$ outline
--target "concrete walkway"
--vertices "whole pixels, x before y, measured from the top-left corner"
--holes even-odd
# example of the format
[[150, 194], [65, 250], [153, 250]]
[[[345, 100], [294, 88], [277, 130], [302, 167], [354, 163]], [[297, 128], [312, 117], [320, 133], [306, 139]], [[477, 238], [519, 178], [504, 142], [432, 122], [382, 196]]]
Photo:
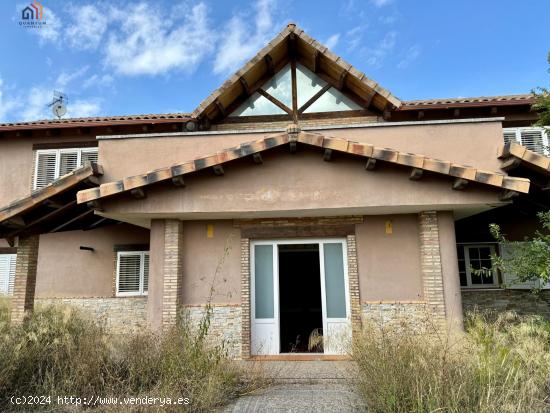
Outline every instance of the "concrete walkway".
[[252, 371], [257, 371], [272, 384], [268, 387], [240, 398], [224, 409], [224, 413], [273, 412], [323, 412], [338, 413], [366, 411], [366, 407], [355, 391], [353, 380], [355, 367], [354, 363], [347, 361], [265, 361], [263, 362], [243, 362]]

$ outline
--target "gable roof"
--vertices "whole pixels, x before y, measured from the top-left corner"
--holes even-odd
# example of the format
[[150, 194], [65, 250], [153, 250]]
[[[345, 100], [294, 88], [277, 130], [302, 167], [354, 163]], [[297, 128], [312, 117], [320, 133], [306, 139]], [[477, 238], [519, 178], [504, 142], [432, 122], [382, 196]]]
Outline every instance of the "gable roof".
[[225, 109], [241, 96], [248, 96], [266, 80], [266, 74], [273, 74], [276, 67], [287, 60], [289, 55], [293, 55], [301, 63], [314, 73], [322, 70], [330, 82], [347, 88], [363, 99], [368, 107], [369, 103], [383, 112], [387, 107], [397, 108], [401, 106], [401, 101], [387, 90], [322, 45], [316, 40], [307, 35], [302, 29], [291, 23], [286, 27], [248, 62], [209, 96], [201, 102], [193, 112], [191, 117], [214, 119], [224, 114]]
[[459, 181], [455, 181], [456, 189], [462, 189], [469, 181], [479, 183], [496, 188], [517, 192], [528, 193], [530, 181], [524, 178], [511, 177], [498, 172], [484, 171], [471, 167], [420, 155], [402, 152], [393, 149], [376, 147], [370, 144], [356, 142], [345, 139], [330, 137], [318, 133], [302, 132], [297, 125], [290, 125], [286, 132], [272, 135], [262, 139], [226, 149], [218, 153], [148, 172], [143, 174], [127, 177], [121, 180], [102, 184], [98, 187], [77, 192], [77, 203], [85, 203], [132, 191], [139, 196], [143, 196], [142, 190], [149, 185], [172, 179], [176, 185], [184, 175], [208, 168], [214, 168], [215, 172], [223, 171], [220, 167], [225, 163], [259, 153], [272, 148], [286, 144], [296, 145], [296, 142], [325, 149], [325, 156], [330, 157], [331, 151], [343, 152], [362, 157], [372, 164], [378, 160], [412, 168], [411, 179], [417, 179], [425, 171], [448, 176]]
[[514, 141], [511, 141], [499, 148], [498, 154], [498, 158], [502, 160], [502, 169], [506, 171], [511, 170], [520, 165], [524, 165], [538, 172], [541, 172], [546, 175], [550, 175], [550, 157], [542, 155], [530, 150]]
[[32, 192], [30, 196], [17, 200], [0, 209], [0, 238], [6, 238], [10, 239], [23, 233], [27, 235], [36, 233], [53, 232], [68, 229], [75, 229], [75, 226], [90, 225], [98, 222], [95, 226], [108, 220], [98, 221], [92, 210], [84, 206], [77, 205], [75, 198], [78, 190], [99, 185], [97, 177], [103, 174], [101, 166], [94, 163], [90, 163], [65, 175], [59, 179], [40, 189]]

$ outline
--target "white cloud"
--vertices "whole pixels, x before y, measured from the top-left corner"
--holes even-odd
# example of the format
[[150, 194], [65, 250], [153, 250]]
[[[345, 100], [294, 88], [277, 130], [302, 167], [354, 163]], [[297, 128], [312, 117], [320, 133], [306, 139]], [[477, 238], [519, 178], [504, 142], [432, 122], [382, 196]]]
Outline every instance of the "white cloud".
[[18, 106], [17, 100], [12, 98], [8, 98], [5, 94], [4, 88], [5, 89], [3, 80], [0, 76], [0, 121], [3, 121], [7, 119], [7, 114]]
[[366, 63], [371, 66], [380, 67], [390, 52], [392, 52], [396, 44], [397, 32], [393, 31], [389, 31], [384, 37], [376, 46], [369, 48], [365, 48], [363, 51], [366, 59]]
[[347, 31], [346, 36], [347, 48], [348, 52], [352, 52], [360, 45], [363, 40], [363, 34], [367, 27], [367, 26], [363, 25], [361, 26], [357, 26]]
[[421, 52], [421, 47], [418, 45], [413, 45], [405, 52], [405, 55], [402, 59], [398, 64], [397, 67], [400, 69], [405, 69], [420, 56]]
[[120, 25], [120, 31], [110, 33], [105, 52], [105, 62], [107, 66], [113, 67], [116, 72], [125, 75], [156, 75], [163, 74], [173, 69], [189, 72], [194, 71], [207, 55], [212, 51], [214, 40], [214, 33], [210, 30], [207, 15], [207, 7], [203, 2], [194, 6], [181, 22], [171, 20], [166, 16], [146, 3], [141, 3], [131, 7], [129, 12], [113, 12], [111, 16], [115, 19], [115, 24]]
[[63, 24], [61, 20], [50, 8], [44, 7], [43, 10], [43, 14], [46, 24], [38, 28], [32, 28], [26, 29], [33, 34], [38, 36], [40, 43], [50, 42], [53, 43], [57, 43], [60, 39]]
[[113, 76], [109, 74], [97, 75], [99, 74], [95, 74], [85, 80], [82, 84], [83, 88], [98, 87], [107, 87], [113, 84], [114, 80]]
[[44, 119], [52, 117], [50, 109], [48, 106], [51, 102], [52, 98], [52, 90], [42, 86], [36, 86], [29, 89], [22, 97], [22, 101], [21, 110], [17, 119], [19, 121], [26, 121]]
[[71, 46], [80, 49], [96, 49], [99, 45], [107, 29], [110, 17], [106, 10], [100, 10], [100, 8], [94, 5], [84, 5], [79, 7], [69, 6], [69, 12], [74, 16], [78, 16], [65, 31], [66, 38]]
[[101, 106], [98, 100], [77, 100], [73, 102], [68, 104], [67, 109], [67, 117], [79, 118], [80, 117], [87, 117], [99, 115], [101, 111]]
[[340, 35], [341, 34], [337, 33], [329, 37], [325, 43], [324, 43], [327, 48], [330, 49], [334, 49], [337, 45], [339, 41]]
[[219, 74], [225, 74], [236, 71], [246, 60], [250, 58], [268, 43], [275, 34], [277, 30], [273, 22], [273, 15], [276, 4], [275, 0], [260, 0], [255, 3], [254, 8], [256, 14], [254, 18], [255, 30], [251, 34], [250, 25], [250, 16], [244, 15], [237, 15], [232, 17], [226, 26], [223, 31], [224, 35], [218, 47], [214, 63], [214, 73]]
[[392, 0], [371, 0], [372, 3], [377, 7], [383, 7], [392, 3], [394, 1]]
[[62, 72], [57, 78], [56, 83], [56, 88], [63, 88], [79, 78], [83, 77], [89, 69], [89, 65], [82, 67], [74, 72], [70, 73], [66, 72]]

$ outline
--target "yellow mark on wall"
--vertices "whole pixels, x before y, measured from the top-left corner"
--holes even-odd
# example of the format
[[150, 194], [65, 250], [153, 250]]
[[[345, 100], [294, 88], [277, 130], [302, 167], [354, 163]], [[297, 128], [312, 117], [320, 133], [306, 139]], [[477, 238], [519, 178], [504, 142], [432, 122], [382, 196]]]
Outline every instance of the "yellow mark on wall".
[[214, 225], [212, 224], [207, 224], [206, 231], [207, 238], [213, 238], [214, 236]]
[[388, 234], [392, 234], [393, 232], [393, 224], [391, 220], [387, 220], [386, 222], [385, 220], [385, 233]]

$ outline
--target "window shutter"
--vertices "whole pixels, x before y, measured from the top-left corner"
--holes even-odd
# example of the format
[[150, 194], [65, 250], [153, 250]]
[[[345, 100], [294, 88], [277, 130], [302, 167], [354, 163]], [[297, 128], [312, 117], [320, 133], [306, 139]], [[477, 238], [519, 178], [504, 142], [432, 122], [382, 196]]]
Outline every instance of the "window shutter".
[[[533, 281], [521, 282], [517, 281], [517, 275], [503, 272], [502, 274], [503, 278], [506, 288], [513, 289], [532, 289], [538, 285], [538, 281]], [[512, 257], [514, 253], [515, 246], [510, 244], [505, 245], [501, 244], [499, 246], [500, 250], [500, 254], [503, 259], [507, 259]]]
[[141, 258], [140, 253], [119, 253], [118, 264], [118, 285], [117, 292], [122, 295], [139, 294], [140, 292], [140, 275], [141, 263], [140, 265]]
[[56, 152], [37, 152], [36, 171], [35, 182], [34, 189], [39, 189], [45, 187], [56, 179]]
[[530, 150], [540, 154], [544, 155], [543, 130], [544, 129], [525, 129], [521, 131], [521, 144]]
[[516, 129], [504, 129], [503, 132], [504, 138], [504, 142], [507, 143], [516, 141]]
[[98, 150], [99, 149], [96, 148], [92, 149], [82, 150], [81, 157], [81, 166], [85, 166], [87, 162], [92, 162], [97, 163], [98, 161]]
[[15, 276], [16, 254], [0, 254], [0, 295], [13, 295], [14, 283]]
[[148, 292], [149, 271], [149, 253], [144, 253], [144, 256], [143, 261], [144, 263], [143, 268], [144, 266], [143, 273], [143, 292]]
[[60, 158], [59, 177], [63, 176], [75, 170], [78, 166], [78, 150], [73, 150], [69, 151], [60, 151]]

